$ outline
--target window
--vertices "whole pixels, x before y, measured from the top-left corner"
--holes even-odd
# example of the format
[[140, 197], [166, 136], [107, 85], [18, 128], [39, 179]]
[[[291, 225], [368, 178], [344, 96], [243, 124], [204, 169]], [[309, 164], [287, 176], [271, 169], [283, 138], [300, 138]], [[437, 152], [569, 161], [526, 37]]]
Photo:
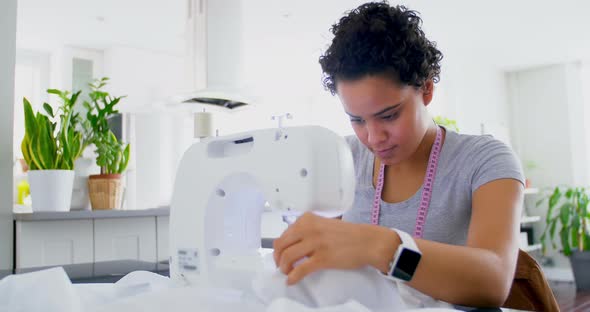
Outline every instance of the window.
[[21, 51], [17, 51], [15, 70], [15, 78], [14, 117], [13, 154], [14, 158], [22, 158], [22, 154], [20, 146], [25, 133], [24, 125], [23, 97], [27, 98], [35, 110], [39, 109], [42, 105], [42, 103], [47, 101], [48, 97], [45, 91], [48, 87], [49, 81], [49, 55], [41, 52]]

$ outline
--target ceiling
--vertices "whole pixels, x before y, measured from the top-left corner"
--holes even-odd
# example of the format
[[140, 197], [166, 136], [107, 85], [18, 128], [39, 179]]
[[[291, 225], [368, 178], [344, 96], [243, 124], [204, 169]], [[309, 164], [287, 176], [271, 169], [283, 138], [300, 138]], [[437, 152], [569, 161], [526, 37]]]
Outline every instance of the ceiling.
[[17, 45], [28, 47], [42, 45], [67, 45], [99, 49], [114, 45], [128, 46], [178, 54], [182, 54], [184, 50], [184, 40], [186, 5], [186, 0], [98, 0], [18, 0], [17, 27]]
[[[535, 0], [508, 0], [486, 1], [458, 0], [410, 0], [403, 3], [407, 6], [419, 11], [424, 19], [424, 28], [430, 38], [438, 42], [442, 50], [452, 57], [473, 59], [507, 70], [539, 64], [552, 63], [590, 57], [590, 2], [582, 0], [543, 1]], [[17, 43], [22, 46], [49, 45], [68, 45], [100, 49], [113, 45], [129, 46], [183, 55], [184, 51], [185, 18], [187, 11], [187, 0], [18, 0], [18, 10]], [[266, 28], [257, 28], [262, 32], [266, 32], [269, 39], [278, 38], [274, 27], [267, 26], [281, 19], [293, 25], [289, 28], [311, 38], [327, 35], [328, 27], [346, 11], [365, 1], [351, 0], [317, 1], [313, 0], [234, 0], [243, 7], [247, 15], [257, 14], [258, 23], [267, 24]], [[231, 4], [231, 0], [217, 0]], [[396, 4], [401, 1], [389, 1]]]

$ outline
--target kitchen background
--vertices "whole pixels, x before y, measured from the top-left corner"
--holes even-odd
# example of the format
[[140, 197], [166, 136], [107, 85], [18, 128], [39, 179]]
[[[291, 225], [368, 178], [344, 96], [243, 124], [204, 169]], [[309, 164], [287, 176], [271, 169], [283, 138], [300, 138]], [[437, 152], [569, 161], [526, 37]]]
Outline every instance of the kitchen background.
[[[17, 158], [21, 158], [20, 145], [24, 132], [22, 99], [25, 95], [37, 109], [47, 99], [47, 88], [74, 89], [84, 88], [93, 78], [110, 77], [108, 89], [114, 95], [128, 95], [120, 104], [123, 140], [131, 143], [132, 157], [126, 175], [126, 189], [123, 209], [135, 210], [169, 205], [176, 165], [183, 152], [192, 142], [192, 107], [178, 105], [175, 98], [201, 88], [226, 89], [250, 98], [253, 104], [238, 112], [214, 111], [214, 127], [222, 135], [253, 129], [276, 127], [270, 116], [291, 113], [294, 118], [285, 123], [289, 126], [314, 124], [327, 127], [342, 135], [351, 134], [352, 130], [337, 98], [323, 89], [318, 59], [331, 40], [330, 27], [346, 11], [358, 6], [364, 1], [208, 0], [165, 1], [161, 0], [92, 1], [86, 0], [17, 0], [16, 35], [11, 27], [0, 27], [2, 37], [12, 38], [0, 52], [0, 59], [10, 60], [10, 47], [15, 44], [14, 102], [0, 104], [2, 164], [2, 185], [8, 185], [11, 170], [18, 176]], [[422, 14], [426, 36], [435, 41], [444, 54], [441, 78], [431, 113], [456, 120], [461, 132], [476, 134], [489, 133], [511, 145], [520, 157], [532, 190], [526, 199], [526, 213], [542, 220], [531, 224], [537, 240], [544, 227], [545, 206], [535, 207], [534, 203], [544, 188], [562, 184], [583, 186], [589, 184], [590, 130], [586, 124], [590, 117], [590, 25], [590, 3], [583, 1], [510, 1], [478, 2], [466, 0], [435, 1], [419, 0], [402, 3]], [[0, 212], [0, 269], [11, 263], [12, 234], [7, 225], [11, 223], [13, 203], [8, 192], [3, 191]], [[551, 250], [548, 254], [561, 269], [569, 266], [567, 259]], [[0, 20], [9, 23], [14, 8], [7, 7]], [[84, 156], [93, 157], [89, 149]]]

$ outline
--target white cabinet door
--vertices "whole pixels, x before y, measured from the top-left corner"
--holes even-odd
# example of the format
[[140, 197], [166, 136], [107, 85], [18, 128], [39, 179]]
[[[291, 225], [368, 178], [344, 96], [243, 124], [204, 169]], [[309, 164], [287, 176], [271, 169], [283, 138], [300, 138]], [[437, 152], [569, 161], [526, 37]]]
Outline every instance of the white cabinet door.
[[168, 247], [169, 243], [169, 217], [165, 216], [158, 216], [157, 219], [157, 251], [158, 261], [168, 261], [170, 255]]
[[94, 223], [95, 262], [118, 260], [138, 260], [152, 262], [156, 262], [156, 222], [154, 217], [142, 217], [138, 218], [97, 219]]
[[93, 241], [92, 220], [69, 220], [67, 221], [17, 221], [16, 224], [16, 269], [22, 268], [83, 263], [93, 263]]

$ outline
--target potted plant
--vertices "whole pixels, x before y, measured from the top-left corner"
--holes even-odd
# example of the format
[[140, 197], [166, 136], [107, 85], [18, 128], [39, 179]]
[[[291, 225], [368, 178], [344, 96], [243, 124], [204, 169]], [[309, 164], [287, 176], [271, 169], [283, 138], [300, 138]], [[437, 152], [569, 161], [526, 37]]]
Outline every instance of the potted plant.
[[573, 271], [577, 289], [590, 289], [590, 270], [586, 269], [590, 266], [590, 249], [589, 220], [590, 216], [587, 209], [589, 201], [588, 189], [580, 187], [557, 187], [537, 202], [537, 206], [548, 200], [548, 207], [546, 219], [546, 226], [540, 239], [543, 247], [543, 253], [545, 253], [547, 244], [546, 240], [549, 238], [553, 249], [557, 249], [555, 241], [555, 235], [558, 234], [562, 247], [561, 252], [570, 259]]
[[96, 159], [96, 163], [100, 168], [100, 174], [89, 176], [88, 184], [91, 204], [93, 209], [119, 209], [122, 196], [122, 190], [121, 175], [125, 170], [128, 164], [130, 149], [129, 144], [125, 144], [118, 140], [114, 134], [110, 129], [108, 123], [109, 118], [115, 116], [118, 112], [115, 107], [123, 97], [114, 97], [102, 89], [107, 85], [108, 78], [105, 77], [90, 84], [91, 90], [89, 95], [90, 102], [85, 101], [84, 104], [87, 110], [87, 125], [91, 130], [91, 142], [95, 145]]
[[439, 115], [440, 116], [436, 116], [433, 118], [436, 124], [444, 126], [446, 129], [451, 130], [455, 132], [459, 132], [456, 121]]
[[525, 175], [527, 176], [525, 179], [525, 187], [528, 188], [532, 187], [532, 183], [529, 177], [528, 177], [531, 173], [532, 172], [539, 167], [535, 161], [531, 160], [527, 160], [524, 164], [525, 170]]
[[[99, 172], [93, 165], [95, 159], [82, 157], [86, 148], [91, 144], [92, 136], [92, 129], [88, 126], [88, 122], [85, 118], [85, 114], [78, 109], [74, 109], [71, 120], [71, 124], [73, 128], [82, 133], [82, 145], [80, 157], [77, 158], [74, 163], [74, 178], [72, 196], [70, 208], [72, 210], [86, 210], [90, 209], [90, 203], [87, 184], [89, 174]], [[46, 92], [58, 96], [62, 101], [66, 101], [70, 96], [70, 92], [54, 89], [50, 89]], [[84, 94], [80, 93], [79, 98]]]
[[[55, 114], [53, 108], [47, 103], [42, 104], [46, 115], [39, 112], [35, 113], [29, 101], [25, 98], [23, 99], [25, 123], [25, 135], [21, 144], [21, 149], [26, 163], [29, 168], [28, 177], [31, 193], [33, 211], [69, 211], [74, 175], [74, 162], [80, 156], [83, 146], [83, 134], [76, 129], [76, 114], [73, 108], [81, 92], [77, 92], [73, 94], [63, 93], [62, 102]], [[49, 89], [48, 93], [55, 93], [60, 91]]]

